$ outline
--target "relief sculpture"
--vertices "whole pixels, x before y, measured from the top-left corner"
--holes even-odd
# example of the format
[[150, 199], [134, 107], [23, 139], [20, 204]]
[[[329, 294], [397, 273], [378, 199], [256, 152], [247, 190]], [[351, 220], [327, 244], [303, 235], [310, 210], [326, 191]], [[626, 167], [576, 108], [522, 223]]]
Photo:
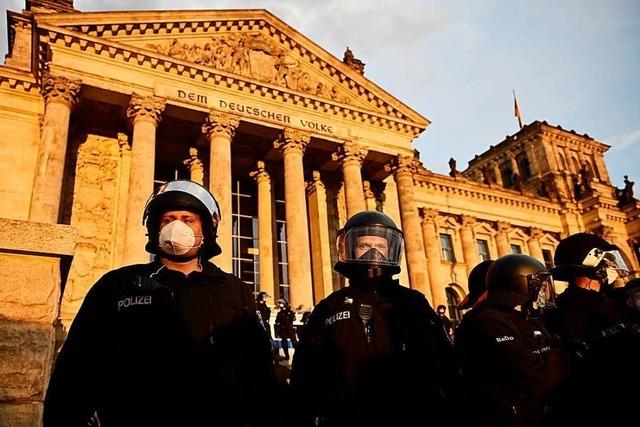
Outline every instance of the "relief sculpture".
[[115, 227], [119, 170], [120, 164], [120, 146], [117, 139], [85, 134], [78, 150], [71, 220], [71, 224], [78, 232], [75, 252], [62, 300], [60, 317], [65, 326], [69, 326], [88, 290], [105, 272], [113, 268], [114, 231]]
[[341, 93], [336, 85], [328, 84], [319, 80], [301, 66], [299, 60], [261, 34], [236, 34], [213, 36], [208, 41], [200, 42], [181, 43], [177, 38], [166, 44], [147, 44], [146, 48], [177, 59], [214, 68], [236, 74], [253, 78], [260, 81], [282, 86], [320, 97], [346, 104], [350, 103], [350, 99]]

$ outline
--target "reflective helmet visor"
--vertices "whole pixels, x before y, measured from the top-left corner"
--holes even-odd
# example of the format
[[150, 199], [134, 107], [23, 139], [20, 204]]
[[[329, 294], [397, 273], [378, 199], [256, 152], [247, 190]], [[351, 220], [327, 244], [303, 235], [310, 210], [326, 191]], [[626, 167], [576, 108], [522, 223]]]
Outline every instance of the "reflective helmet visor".
[[612, 269], [616, 271], [620, 277], [627, 277], [630, 271], [619, 250], [615, 249], [606, 251], [598, 248], [593, 248], [586, 256], [582, 262], [583, 265], [593, 267], [603, 266], [608, 269]]
[[337, 247], [339, 261], [347, 263], [369, 265], [398, 267], [400, 262], [403, 248], [403, 238], [401, 233], [397, 230], [382, 226], [364, 226], [354, 227], [349, 229], [338, 237]]
[[539, 273], [530, 274], [526, 276], [528, 285], [530, 300], [534, 308], [541, 309], [552, 308], [556, 306], [556, 295], [554, 282], [551, 273], [547, 272], [541, 272]]
[[212, 219], [214, 228], [215, 226], [216, 228], [221, 218], [219, 205], [208, 190], [202, 186], [194, 182], [186, 180], [175, 180], [167, 183], [163, 185], [150, 197], [145, 206], [143, 218], [143, 225], [146, 224], [149, 214], [149, 208], [154, 199], [163, 194], [173, 192], [185, 193], [195, 198], [206, 208]]

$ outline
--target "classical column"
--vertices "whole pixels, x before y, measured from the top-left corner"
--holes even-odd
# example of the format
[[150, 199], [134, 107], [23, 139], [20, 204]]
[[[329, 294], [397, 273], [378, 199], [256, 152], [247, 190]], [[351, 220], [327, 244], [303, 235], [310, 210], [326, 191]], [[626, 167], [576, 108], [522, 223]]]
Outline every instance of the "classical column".
[[218, 227], [218, 235], [217, 240], [222, 249], [222, 253], [216, 260], [216, 265], [228, 272], [232, 272], [232, 195], [231, 144], [239, 123], [238, 119], [234, 116], [211, 110], [202, 126], [202, 131], [208, 138], [210, 145], [209, 170], [209, 188], [219, 204], [221, 211], [221, 221]]
[[131, 147], [129, 143], [129, 139], [127, 134], [119, 132], [117, 135], [120, 152], [120, 164], [118, 178], [118, 193], [116, 205], [117, 209], [116, 226], [114, 235], [115, 239], [114, 252], [114, 264], [118, 266], [124, 264], [124, 256], [126, 240], [127, 212], [130, 185], [131, 167]]
[[512, 172], [513, 174], [517, 174], [521, 176], [520, 169], [519, 171], [519, 166], [517, 162], [516, 158], [513, 152], [509, 152], [508, 157], [509, 161], [510, 160]]
[[467, 270], [467, 276], [471, 271], [479, 262], [479, 258], [476, 241], [473, 228], [476, 220], [473, 216], [463, 215], [461, 219], [461, 224], [460, 233], [463, 252], [464, 257]]
[[[435, 305], [434, 295], [438, 294], [445, 293], [444, 297], [446, 302], [446, 293], [445, 289], [446, 281], [442, 273], [439, 240], [436, 227], [436, 220], [438, 213], [437, 209], [420, 208], [421, 226], [421, 230], [423, 238], [424, 247], [424, 251], [426, 255], [428, 275], [430, 287], [428, 298]], [[441, 295], [438, 300], [442, 299]]]
[[362, 164], [369, 150], [352, 141], [348, 141], [338, 148], [338, 151], [332, 154], [332, 159], [341, 163], [345, 188], [347, 212], [348, 218], [359, 212], [366, 210], [361, 172]]
[[152, 96], [145, 97], [133, 93], [126, 113], [133, 126], [133, 133], [131, 155], [130, 189], [128, 197], [127, 210], [126, 233], [124, 251], [124, 264], [130, 264], [148, 262], [150, 256], [144, 249], [147, 241], [146, 230], [142, 223], [142, 218], [145, 205], [154, 189], [154, 177], [156, 134], [157, 126], [161, 119], [166, 104], [164, 99]]
[[288, 276], [291, 306], [295, 308], [301, 305], [306, 308], [310, 308], [313, 303], [312, 286], [312, 279], [310, 265], [309, 242], [304, 174], [303, 165], [303, 155], [311, 137], [306, 133], [286, 127], [283, 132], [274, 143], [274, 147], [282, 151], [284, 162], [285, 197], [285, 207], [287, 242]]
[[189, 147], [189, 157], [182, 162], [188, 167], [190, 175], [190, 180], [199, 184], [203, 185], [204, 181], [204, 166], [202, 161], [198, 156], [197, 148], [193, 147]]
[[273, 225], [272, 208], [273, 202], [272, 198], [271, 179], [263, 161], [257, 161], [255, 169], [249, 174], [257, 182], [258, 210], [259, 269], [259, 279], [260, 291], [266, 292], [272, 299], [275, 295], [274, 260], [273, 255]]
[[417, 162], [413, 156], [405, 156], [399, 155], [392, 164], [386, 166], [387, 171], [392, 171], [396, 182], [401, 218], [402, 228], [404, 232], [405, 246], [411, 288], [417, 289], [422, 292], [427, 296], [429, 295], [428, 279], [426, 269], [426, 260], [423, 241], [418, 213], [415, 201], [413, 185], [413, 176], [417, 171]]
[[39, 146], [39, 150], [29, 215], [29, 221], [52, 223], [57, 223], [58, 219], [67, 149], [70, 118], [72, 107], [78, 102], [78, 94], [81, 88], [81, 82], [62, 77], [45, 74], [42, 79], [42, 92], [45, 102], [45, 111]]
[[333, 291], [333, 284], [331, 254], [331, 245], [332, 241], [329, 236], [326, 188], [318, 171], [313, 171], [311, 180], [307, 185], [308, 209], [310, 235], [313, 282], [313, 288], [314, 301], [316, 304], [328, 295]]
[[531, 227], [530, 230], [530, 236], [528, 240], [529, 253], [533, 257], [537, 259], [544, 264], [544, 259], [541, 246], [539, 240], [543, 235], [543, 231], [539, 228]]
[[493, 161], [491, 164], [492, 168], [494, 172], [496, 184], [500, 186], [504, 186], [503, 182], [502, 175], [499, 165], [497, 161]]
[[365, 207], [367, 211], [376, 211], [376, 196], [373, 190], [372, 190], [370, 181], [365, 180], [363, 183], [363, 191], [365, 203]]
[[495, 236], [499, 257], [513, 253], [512, 252], [511, 245], [510, 246], [508, 234], [511, 229], [511, 225], [507, 222], [499, 221], [497, 224], [497, 231], [496, 238]]
[[[382, 196], [384, 200], [382, 204], [382, 212], [389, 216], [400, 229], [404, 232], [401, 217], [399, 205], [397, 186], [393, 176], [389, 176], [382, 181], [385, 187]], [[406, 287], [410, 287], [409, 268], [408, 270], [406, 251], [406, 249], [400, 261], [401, 272], [397, 276], [401, 284]]]

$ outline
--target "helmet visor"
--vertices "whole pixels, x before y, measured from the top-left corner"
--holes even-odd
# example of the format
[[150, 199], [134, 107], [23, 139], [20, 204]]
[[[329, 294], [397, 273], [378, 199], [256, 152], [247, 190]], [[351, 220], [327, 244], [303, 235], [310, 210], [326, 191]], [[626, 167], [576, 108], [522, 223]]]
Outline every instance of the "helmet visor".
[[630, 271], [619, 250], [616, 249], [607, 251], [602, 250], [598, 248], [593, 248], [587, 255], [583, 261], [582, 264], [587, 266], [594, 267], [602, 266], [608, 269], [612, 269], [617, 272], [619, 277], [627, 277]]
[[339, 261], [350, 263], [360, 263], [366, 265], [389, 266], [399, 266], [403, 248], [403, 240], [402, 233], [397, 230], [381, 226], [360, 226], [349, 229], [338, 237], [337, 245]]
[[541, 309], [551, 308], [556, 306], [556, 295], [554, 282], [551, 273], [547, 272], [541, 272], [539, 273], [530, 274], [526, 276], [527, 279], [530, 299], [534, 308]]
[[175, 181], [171, 181], [161, 186], [148, 200], [145, 207], [143, 220], [143, 224], [145, 224], [148, 214], [149, 205], [153, 200], [162, 194], [172, 192], [185, 193], [197, 199], [205, 207], [212, 218], [214, 227], [216, 227], [220, 220], [220, 209], [217, 202], [206, 188], [194, 182], [186, 180], [177, 180]]

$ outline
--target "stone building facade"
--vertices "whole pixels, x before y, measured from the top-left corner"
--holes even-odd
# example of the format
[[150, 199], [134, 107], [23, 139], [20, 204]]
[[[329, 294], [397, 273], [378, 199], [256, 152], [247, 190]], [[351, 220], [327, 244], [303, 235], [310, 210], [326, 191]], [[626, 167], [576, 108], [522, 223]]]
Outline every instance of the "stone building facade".
[[460, 173], [452, 159], [449, 177], [427, 171], [411, 143], [429, 125], [429, 121], [364, 77], [365, 64], [347, 50], [342, 62], [268, 12], [263, 10], [120, 12], [79, 12], [70, 0], [27, 0], [23, 12], [8, 12], [9, 52], [0, 70], [0, 146], [0, 266], [0, 425], [34, 425], [38, 418], [57, 339], [72, 320], [89, 288], [104, 272], [122, 265], [148, 261], [141, 217], [146, 200], [156, 186], [175, 178], [191, 179], [209, 187], [221, 204], [222, 220], [218, 237], [224, 252], [213, 261], [274, 298], [286, 297], [294, 307], [308, 308], [344, 283], [331, 268], [337, 257], [334, 245], [337, 231], [351, 214], [367, 209], [385, 211], [402, 227], [406, 239], [401, 282], [424, 293], [434, 305], [449, 305], [453, 318], [459, 314], [452, 308], [465, 294], [467, 273], [481, 260], [515, 252], [530, 254], [549, 264], [559, 238], [581, 230], [597, 233], [619, 245], [637, 275], [640, 241], [640, 204], [633, 198], [632, 183], [617, 190], [609, 180], [603, 156], [608, 147], [592, 138], [536, 121], [470, 161], [468, 168]]

